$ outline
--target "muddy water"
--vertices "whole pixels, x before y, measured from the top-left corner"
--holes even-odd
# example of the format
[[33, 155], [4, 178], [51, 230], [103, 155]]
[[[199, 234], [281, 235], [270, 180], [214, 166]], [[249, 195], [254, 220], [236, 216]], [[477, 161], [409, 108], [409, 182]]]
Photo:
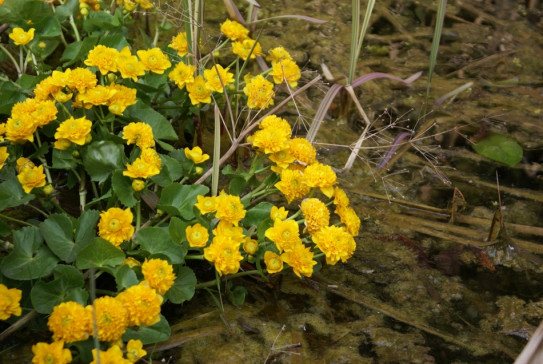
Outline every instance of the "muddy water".
[[[302, 281], [288, 274], [267, 283], [246, 279], [235, 282], [245, 286], [249, 292], [246, 304], [240, 308], [225, 303], [225, 327], [216, 309], [201, 317], [202, 305], [210, 301], [204, 292], [177, 313], [182, 315], [180, 337], [189, 331], [198, 337], [169, 352], [174, 363], [242, 362], [259, 363], [512, 363], [543, 316], [541, 296], [543, 239], [541, 177], [543, 64], [541, 7], [531, 9], [512, 1], [478, 2], [450, 2], [438, 60], [425, 115], [426, 74], [408, 87], [386, 80], [371, 81], [356, 89], [360, 102], [373, 124], [353, 167], [338, 176], [363, 220], [356, 253], [348, 263], [325, 267], [312, 278]], [[302, 14], [330, 21], [322, 26], [299, 20], [272, 20], [266, 23], [260, 39], [264, 49], [281, 44], [304, 66], [306, 82], [326, 64], [336, 78], [347, 73], [351, 14], [351, 2], [293, 1], [273, 1], [260, 11], [259, 18], [285, 14]], [[427, 68], [435, 8], [433, 1], [386, 1], [378, 3], [357, 69], [359, 75], [382, 71], [404, 78]], [[346, 113], [341, 94], [335, 101], [315, 140], [321, 159], [341, 170], [364, 125], [351, 104]], [[519, 142], [524, 150], [524, 160], [512, 169], [474, 153], [470, 143], [491, 133], [507, 134]], [[303, 122], [310, 122], [330, 83], [322, 83], [297, 100], [298, 110], [286, 110], [282, 115], [299, 124], [303, 136]], [[378, 169], [395, 137], [406, 131], [417, 136], [406, 148], [399, 148], [397, 159], [385, 169]], [[441, 96], [471, 81], [473, 86], [438, 105], [433, 105]], [[504, 213], [495, 215], [500, 202]]]

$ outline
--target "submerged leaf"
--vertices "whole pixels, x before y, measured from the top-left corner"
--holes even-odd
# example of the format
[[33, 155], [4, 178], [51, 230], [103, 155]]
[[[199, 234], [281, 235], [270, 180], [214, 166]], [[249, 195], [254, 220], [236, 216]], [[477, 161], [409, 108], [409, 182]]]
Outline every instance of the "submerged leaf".
[[523, 149], [516, 140], [506, 136], [498, 134], [491, 134], [473, 145], [473, 149], [478, 153], [491, 159], [505, 164], [512, 167], [519, 163], [522, 159], [523, 153]]

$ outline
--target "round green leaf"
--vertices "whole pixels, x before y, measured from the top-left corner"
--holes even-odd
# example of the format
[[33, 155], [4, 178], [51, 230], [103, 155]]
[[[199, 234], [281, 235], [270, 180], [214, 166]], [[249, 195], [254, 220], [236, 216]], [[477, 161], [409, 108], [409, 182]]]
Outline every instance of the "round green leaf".
[[111, 266], [113, 267], [121, 264], [125, 259], [125, 255], [122, 250], [118, 249], [112, 244], [101, 238], [97, 238], [80, 251], [76, 259], [76, 266], [80, 269], [87, 269], [93, 267], [104, 267]]
[[192, 299], [195, 292], [195, 288], [197, 281], [196, 276], [192, 270], [185, 266], [181, 266], [176, 272], [177, 277], [175, 281], [173, 286], [169, 289], [165, 296], [165, 298], [172, 302], [172, 303], [179, 304]]
[[506, 136], [498, 134], [491, 134], [473, 145], [473, 149], [479, 154], [483, 155], [491, 159], [505, 164], [512, 167], [519, 163], [522, 159], [523, 155], [523, 149], [516, 140]]
[[83, 163], [88, 174], [91, 176], [92, 180], [100, 182], [104, 182], [112, 172], [118, 169], [124, 169], [124, 165], [123, 161], [124, 153], [123, 146], [107, 140], [103, 140], [99, 141], [93, 142], [84, 150], [83, 157]]

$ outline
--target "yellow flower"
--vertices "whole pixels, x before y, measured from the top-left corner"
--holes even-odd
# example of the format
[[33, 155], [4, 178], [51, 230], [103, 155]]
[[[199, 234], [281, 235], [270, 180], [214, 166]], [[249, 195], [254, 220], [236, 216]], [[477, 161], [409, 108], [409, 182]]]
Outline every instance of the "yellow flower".
[[144, 68], [145, 69], [153, 72], [159, 74], [163, 74], [165, 70], [171, 67], [171, 63], [167, 56], [158, 48], [153, 48], [146, 50], [138, 50], [137, 54]]
[[264, 260], [267, 270], [267, 272], [271, 274], [281, 272], [283, 269], [283, 262], [280, 256], [277, 254], [271, 251], [266, 251], [264, 255]]
[[319, 187], [321, 191], [325, 195], [330, 198], [333, 196], [334, 190], [333, 186], [337, 183], [336, 178], [337, 178], [335, 173], [329, 165], [325, 165], [318, 162], [308, 166], [304, 171], [304, 181], [307, 186], [312, 187]]
[[49, 317], [48, 322], [49, 329], [53, 334], [53, 338], [55, 341], [62, 340], [67, 343], [85, 340], [89, 337], [92, 332], [92, 313], [80, 304], [73, 301], [69, 301], [61, 303], [53, 308], [53, 311]]
[[185, 229], [186, 237], [190, 247], [200, 248], [206, 246], [209, 238], [209, 234], [207, 228], [198, 223], [188, 227]]
[[290, 138], [290, 134], [279, 128], [265, 128], [255, 132], [251, 139], [253, 147], [257, 148], [258, 150], [267, 154], [277, 153], [287, 148]]
[[142, 272], [144, 279], [148, 284], [152, 288], [156, 290], [159, 294], [164, 295], [171, 287], [174, 283], [176, 276], [173, 271], [173, 266], [169, 264], [166, 260], [158, 259], [153, 259], [147, 260], [142, 264]]
[[132, 164], [127, 164], [126, 166], [127, 170], [123, 171], [123, 175], [128, 176], [132, 178], [146, 178], [151, 177], [160, 173], [161, 162], [160, 158], [154, 149], [150, 148], [143, 149], [140, 157], [135, 160]]
[[285, 220], [286, 219], [288, 215], [288, 211], [283, 207], [277, 208], [276, 206], [272, 206], [271, 210], [270, 215], [271, 220], [274, 221], [277, 219], [281, 220]]
[[211, 103], [211, 91], [206, 87], [206, 83], [202, 75], [197, 75], [193, 82], [186, 84], [186, 88], [189, 94], [192, 105], [197, 105], [200, 103]]
[[227, 18], [224, 23], [221, 24], [220, 29], [223, 34], [230, 39], [236, 41], [241, 41], [247, 38], [250, 31], [242, 25], [236, 21], [232, 21]]
[[217, 207], [217, 202], [216, 197], [213, 196], [209, 197], [198, 195], [197, 198], [197, 202], [195, 205], [200, 211], [203, 214], [211, 213], [216, 211]]
[[14, 143], [23, 143], [27, 141], [33, 142], [34, 138], [33, 134], [37, 128], [33, 118], [29, 115], [22, 115], [15, 118], [12, 117], [7, 119], [6, 126], [6, 139]]
[[196, 164], [199, 164], [204, 162], [209, 159], [209, 155], [207, 154], [203, 154], [202, 149], [197, 146], [192, 149], [186, 148], [184, 150], [185, 156]]
[[139, 340], [130, 339], [127, 344], [126, 349], [126, 356], [129, 361], [133, 363], [144, 357], [147, 353], [143, 348], [143, 343]]
[[123, 261], [122, 265], [127, 265], [131, 268], [133, 268], [141, 265], [141, 263], [137, 260], [131, 257], [128, 257]]
[[224, 69], [221, 65], [217, 64], [210, 69], [204, 70], [204, 77], [206, 82], [206, 86], [209, 90], [221, 93], [223, 93], [223, 88], [234, 81], [234, 77], [233, 73], [227, 71], [230, 69]]
[[188, 52], [188, 45], [186, 37], [186, 32], [182, 32], [175, 35], [177, 36], [172, 37], [172, 40], [168, 47], [173, 49], [177, 51], [177, 54], [181, 57], [185, 56]]
[[297, 222], [293, 220], [288, 220], [282, 221], [277, 218], [274, 222], [274, 226], [266, 230], [265, 235], [267, 238], [274, 242], [280, 252], [284, 251], [288, 251], [292, 250], [294, 246], [302, 243], [301, 239], [299, 235], [299, 228]]
[[146, 9], [150, 9], [154, 7], [150, 0], [135, 0], [142, 8]]
[[246, 212], [242, 203], [239, 196], [230, 195], [223, 192], [221, 192], [219, 196], [216, 197], [217, 209], [215, 216], [221, 220], [229, 222], [235, 225], [237, 225], [241, 219], [245, 217]]
[[69, 68], [63, 72], [55, 70], [52, 73], [50, 77], [51, 78], [51, 82], [52, 84], [61, 88], [67, 87], [69, 81], [71, 77], [72, 70]]
[[266, 60], [273, 62], [279, 62], [285, 60], [292, 60], [292, 58], [288, 51], [287, 51], [282, 47], [277, 47], [272, 49], [268, 52], [268, 57], [267, 55]]
[[131, 78], [135, 82], [137, 82], [139, 76], [145, 75], [145, 71], [144, 67], [135, 55], [132, 55], [128, 47], [124, 47], [120, 52], [116, 60], [116, 66], [117, 70], [121, 73], [121, 78]]
[[56, 140], [54, 143], [54, 148], [60, 150], [66, 150], [70, 148], [72, 144], [72, 143], [70, 140], [61, 138], [61, 139]]
[[37, 101], [35, 106], [35, 110], [33, 111], [31, 115], [34, 119], [34, 123], [39, 127], [45, 126], [52, 121], [55, 120], [58, 112], [54, 102], [50, 100], [45, 100], [43, 101]]
[[283, 118], [277, 116], [273, 114], [263, 118], [259, 125], [259, 129], [268, 129], [268, 128], [281, 130], [286, 135], [290, 136], [292, 131], [291, 127], [288, 121]]
[[194, 74], [196, 70], [196, 67], [192, 65], [188, 65], [180, 61], [168, 75], [168, 78], [174, 82], [181, 89], [187, 85], [194, 82]]
[[262, 55], [262, 49], [260, 43], [252, 39], [248, 38], [241, 41], [237, 41], [232, 43], [233, 53], [245, 60], [249, 57], [250, 59], [254, 59], [258, 56]]
[[299, 277], [302, 275], [309, 277], [313, 274], [313, 266], [318, 263], [313, 260], [313, 252], [311, 252], [309, 247], [305, 247], [302, 243], [300, 243], [293, 246], [292, 250], [286, 252], [281, 255], [282, 260], [286, 263], [293, 268], [293, 272]]
[[84, 92], [88, 89], [94, 88], [97, 84], [97, 80], [96, 75], [89, 70], [90, 69], [78, 67], [71, 71], [68, 79], [67, 80], [67, 85], [71, 90], [79, 92]]
[[14, 28], [12, 32], [8, 35], [14, 42], [14, 44], [19, 46], [28, 44], [34, 38], [34, 34], [35, 30], [34, 28], [29, 29], [26, 33], [22, 28], [17, 27], [19, 28]]
[[86, 60], [84, 61], [85, 65], [90, 66], [94, 66], [98, 68], [101, 74], [105, 75], [109, 72], [117, 72], [117, 59], [119, 55], [119, 51], [113, 48], [102, 45], [96, 45], [89, 53]]
[[215, 228], [215, 229], [211, 230], [215, 237], [219, 235], [228, 237], [232, 239], [237, 242], [242, 242], [245, 238], [243, 234], [243, 228], [235, 225], [228, 221], [220, 220]]
[[307, 165], [313, 164], [316, 160], [316, 151], [312, 144], [308, 140], [304, 138], [292, 138], [289, 144], [290, 152], [297, 160]]
[[[7, 152], [7, 148], [5, 145], [4, 147], [0, 147], [0, 170], [3, 168], [4, 164], [9, 156], [9, 153]], [[1, 135], [0, 138], [0, 142], [4, 141], [4, 139]]]
[[318, 232], [312, 235], [312, 240], [316, 245], [325, 255], [327, 264], [334, 265], [341, 259], [343, 263], [352, 256], [356, 247], [355, 241], [352, 235], [347, 232], [344, 228], [335, 226], [329, 226], [322, 229]]
[[50, 344], [43, 342], [39, 342], [32, 346], [32, 351], [34, 355], [32, 361], [33, 364], [66, 364], [72, 362], [72, 356], [70, 350], [64, 348], [64, 341], [56, 341]]
[[91, 132], [92, 122], [84, 117], [76, 119], [70, 116], [70, 118], [62, 122], [58, 127], [54, 136], [57, 139], [66, 139], [73, 143], [80, 145], [84, 145], [86, 140], [86, 136]]
[[42, 164], [38, 167], [25, 168], [17, 175], [17, 179], [18, 179], [23, 189], [27, 194], [31, 192], [33, 188], [43, 187], [46, 183], [46, 177], [44, 173], [44, 168]]
[[23, 119], [23, 120], [29, 116], [33, 119], [33, 123], [35, 127], [41, 127], [56, 119], [58, 111], [55, 105], [55, 102], [50, 100], [37, 100], [32, 98], [28, 98], [22, 102], [19, 102], [14, 105], [11, 111], [12, 118], [17, 119]]
[[340, 217], [342, 223], [344, 223], [348, 232], [352, 235], [357, 236], [359, 232], [361, 222], [358, 216], [354, 210], [350, 206], [342, 207], [338, 206], [335, 211]]
[[131, 122], [123, 128], [122, 138], [126, 140], [128, 145], [135, 144], [142, 149], [152, 147], [155, 145], [153, 134], [153, 130], [149, 124], [142, 122]]
[[106, 211], [102, 211], [100, 215], [100, 219], [98, 223], [99, 232], [99, 236], [116, 246], [119, 246], [124, 241], [129, 240], [134, 232], [134, 227], [132, 226], [133, 214], [129, 208], [122, 210], [121, 208], [113, 207]]
[[104, 105], [108, 105], [111, 99], [117, 91], [113, 88], [100, 85], [88, 89], [83, 93], [78, 94], [76, 97], [76, 101], [81, 102], [86, 109], [89, 109], [93, 106]]
[[215, 236], [212, 241], [209, 247], [204, 248], [204, 258], [209, 261], [214, 263], [215, 268], [219, 275], [228, 274], [233, 274], [239, 272], [240, 262], [243, 258], [239, 250], [240, 242], [236, 242], [229, 237], [223, 236]]
[[284, 169], [281, 173], [280, 177], [280, 181], [275, 184], [276, 188], [283, 193], [289, 203], [293, 201], [304, 197], [310, 192], [311, 188], [304, 183], [304, 179], [302, 174], [299, 170], [289, 169]]
[[49, 76], [41, 81], [35, 86], [34, 91], [35, 99], [40, 101], [49, 99], [52, 95], [57, 93], [63, 88], [53, 84], [53, 80], [51, 76]]
[[257, 75], [249, 80], [243, 90], [244, 94], [248, 97], [247, 106], [252, 109], [263, 109], [275, 104], [273, 98], [275, 94], [273, 90], [274, 84], [268, 81], [261, 75]]
[[21, 172], [28, 168], [33, 168], [36, 166], [35, 165], [32, 161], [27, 158], [23, 157], [21, 157], [17, 159], [16, 164], [16, 169], [18, 173], [23, 173]]
[[127, 107], [136, 103], [137, 101], [136, 96], [137, 92], [136, 89], [126, 87], [122, 85], [116, 84], [109, 84], [108, 88], [115, 91], [108, 101], [108, 108], [110, 112], [116, 115], [121, 115]]
[[95, 310], [94, 314], [94, 318], [96, 318], [96, 323], [98, 334], [98, 338], [100, 341], [113, 342], [120, 340], [128, 325], [128, 312], [121, 301], [113, 297], [107, 296], [102, 296], [104, 297], [97, 298], [92, 306], [87, 306], [91, 313], [93, 309]]
[[269, 75], [273, 76], [275, 84], [281, 84], [284, 80], [288, 83], [290, 87], [296, 87], [299, 80], [301, 76], [301, 71], [297, 64], [293, 61], [289, 59], [286, 59], [279, 62], [272, 62], [272, 70]]
[[348, 197], [344, 191], [344, 190], [338, 187], [334, 187], [334, 193], [333, 195], [334, 199], [333, 203], [337, 206], [337, 209], [346, 207], [348, 206], [350, 202]]
[[6, 320], [12, 315], [16, 316], [20, 316], [22, 311], [20, 306], [20, 302], [22, 295], [22, 291], [18, 289], [14, 288], [8, 289], [5, 285], [0, 283], [0, 320]]
[[152, 326], [161, 320], [159, 316], [161, 308], [162, 298], [156, 291], [143, 282], [139, 284], [128, 288], [122, 292], [116, 298], [122, 302], [129, 313], [129, 326], [137, 326], [141, 325]]
[[257, 252], [258, 248], [258, 241], [249, 237], [245, 237], [245, 239], [243, 241], [243, 250], [248, 254], [253, 255]]
[[93, 360], [90, 364], [129, 364], [133, 363], [129, 360], [124, 358], [122, 350], [118, 346], [114, 345], [109, 347], [107, 351], [100, 350], [97, 355], [97, 349], [92, 349]]
[[289, 168], [287, 167], [297, 159], [290, 153], [290, 150], [291, 149], [287, 148], [271, 154], [269, 156], [270, 161], [274, 162], [280, 169], [284, 169]]
[[316, 198], [307, 198], [302, 201], [301, 206], [302, 213], [304, 214], [306, 227], [309, 233], [312, 234], [316, 232], [329, 225], [330, 212], [327, 207], [323, 202]]

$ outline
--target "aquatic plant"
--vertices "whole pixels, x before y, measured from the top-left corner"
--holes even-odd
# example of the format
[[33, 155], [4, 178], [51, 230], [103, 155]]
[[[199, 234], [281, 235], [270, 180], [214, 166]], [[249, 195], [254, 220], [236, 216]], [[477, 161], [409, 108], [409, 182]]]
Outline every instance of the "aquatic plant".
[[[233, 278], [246, 275], [293, 274], [309, 277], [326, 261], [331, 264], [347, 260], [353, 253], [360, 224], [330, 167], [317, 161], [315, 149], [307, 140], [293, 136], [289, 121], [276, 114], [294, 96], [318, 81], [318, 77], [296, 90], [302, 71], [283, 47], [268, 50], [269, 70], [257, 71], [251, 60], [267, 53], [244, 25], [228, 19], [222, 23], [216, 46], [206, 50], [199, 43], [201, 2], [180, 4], [191, 17], [169, 43], [159, 45], [159, 33], [171, 27], [166, 17], [157, 26], [152, 42], [132, 43], [128, 26], [140, 27], [135, 10], [161, 15], [152, 2], [119, 0], [104, 8], [103, 2], [70, 0], [55, 2], [6, 0], [0, 7], [0, 21], [11, 23], [13, 45], [1, 48], [16, 69], [16, 74], [2, 77], [4, 96], [0, 110], [7, 118], [0, 126], [0, 229], [5, 241], [1, 253], [0, 318], [13, 324], [3, 338], [38, 314], [46, 321], [54, 342], [34, 345], [34, 362], [53, 360], [57, 362], [134, 362], [148, 354], [142, 346], [166, 340], [170, 335], [169, 322], [161, 313], [164, 303], [180, 304], [191, 299], [197, 289], [215, 287], [239, 304], [245, 294], [230, 283]], [[213, 142], [200, 142], [207, 118], [213, 119]], [[227, 153], [220, 155], [221, 130], [232, 138]], [[246, 154], [236, 166], [230, 158], [246, 140]], [[289, 89], [290, 95], [282, 99], [275, 95], [281, 86]], [[270, 195], [283, 196], [278, 206], [266, 201]], [[192, 268], [204, 266], [203, 272], [215, 271], [198, 277]], [[332, 202], [338, 205], [334, 214], [328, 210]]]

